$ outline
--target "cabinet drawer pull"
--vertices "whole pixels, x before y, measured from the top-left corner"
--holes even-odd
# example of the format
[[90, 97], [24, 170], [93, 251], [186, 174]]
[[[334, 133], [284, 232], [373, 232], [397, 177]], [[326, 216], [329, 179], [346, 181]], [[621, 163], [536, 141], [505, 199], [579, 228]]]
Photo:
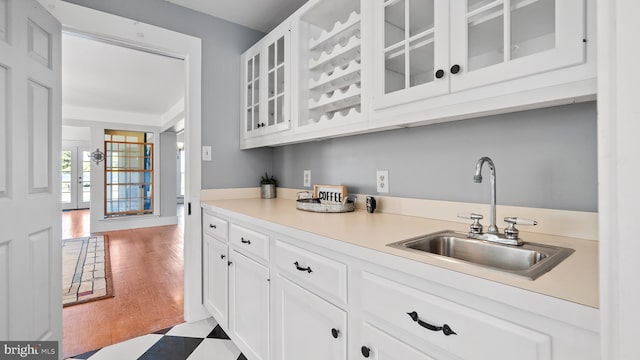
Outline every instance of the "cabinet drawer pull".
[[331, 332], [334, 339], [337, 339], [339, 335], [339, 330], [334, 328], [332, 328]]
[[297, 270], [301, 271], [305, 271], [309, 273], [313, 272], [311, 271], [313, 270], [309, 267], [304, 268], [300, 267], [298, 262], [296, 262], [298, 261], [294, 262], [294, 266], [295, 265]]
[[228, 261], [228, 266], [231, 266], [233, 263], [234, 262]]
[[251, 241], [247, 239], [246, 241], [244, 237], [241, 237], [241, 243], [246, 244], [251, 244]]
[[216, 225], [212, 224], [208, 225], [211, 226], [209, 227], [215, 229], [218, 227]]
[[221, 254], [220, 257], [222, 259], [224, 259], [226, 256], [227, 255]]
[[368, 347], [364, 346], [361, 347], [361, 352], [364, 358], [369, 358], [370, 354], [370, 349]]
[[419, 319], [418, 313], [414, 311], [412, 312], [407, 313], [411, 318], [412, 320], [416, 322], [421, 326], [429, 330], [434, 331], [443, 331], [444, 335], [446, 336], [453, 335], [457, 335], [446, 323], [442, 326], [435, 326], [427, 323]]

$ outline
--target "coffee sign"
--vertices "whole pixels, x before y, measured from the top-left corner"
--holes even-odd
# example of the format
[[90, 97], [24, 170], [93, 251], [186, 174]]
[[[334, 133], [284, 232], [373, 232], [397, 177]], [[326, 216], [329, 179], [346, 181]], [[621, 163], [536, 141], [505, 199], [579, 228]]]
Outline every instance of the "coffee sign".
[[347, 187], [338, 185], [314, 185], [314, 198], [318, 198], [322, 203], [342, 203], [346, 199], [347, 193]]

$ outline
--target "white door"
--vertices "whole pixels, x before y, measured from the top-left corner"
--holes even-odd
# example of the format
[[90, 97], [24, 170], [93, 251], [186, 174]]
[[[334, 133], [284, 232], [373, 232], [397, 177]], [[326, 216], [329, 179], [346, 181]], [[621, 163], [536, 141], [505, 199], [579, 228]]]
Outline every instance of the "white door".
[[90, 206], [90, 179], [91, 157], [91, 152], [88, 148], [78, 147], [71, 147], [62, 149], [61, 174], [61, 201], [63, 210], [80, 209], [88, 209]]
[[227, 329], [228, 323], [227, 308], [228, 310], [228, 267], [229, 261], [227, 257], [227, 252], [228, 246], [224, 243], [215, 239], [211, 236], [203, 234], [203, 251], [204, 257], [203, 261], [204, 275], [204, 304], [208, 311], [223, 328]]
[[249, 359], [262, 360], [269, 360], [269, 269], [262, 265], [235, 251], [230, 251], [229, 255], [231, 263], [229, 269], [229, 325], [232, 336], [241, 350]]
[[61, 235], [59, 167], [61, 148], [61, 24], [34, 0], [0, 0], [0, 222], [0, 340], [62, 340]]
[[526, 76], [579, 64], [585, 61], [585, 28], [586, 16], [584, 0], [467, 0], [469, 1], [451, 1], [451, 88], [453, 92]]
[[295, 360], [299, 359], [312, 360], [343, 360], [347, 358], [347, 313], [310, 292], [279, 275], [278, 274], [276, 289], [276, 328], [278, 338], [276, 358], [280, 360]]
[[365, 358], [377, 360], [403, 360], [407, 359], [418, 360], [434, 360], [433, 358], [422, 353], [404, 343], [366, 323], [362, 323], [362, 340], [357, 344], [359, 347], [360, 358]]

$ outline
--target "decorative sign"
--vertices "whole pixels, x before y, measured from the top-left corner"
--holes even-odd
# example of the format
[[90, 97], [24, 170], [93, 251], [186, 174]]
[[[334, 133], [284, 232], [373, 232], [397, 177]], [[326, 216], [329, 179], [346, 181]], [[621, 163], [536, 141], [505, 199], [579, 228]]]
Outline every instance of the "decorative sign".
[[314, 198], [318, 198], [322, 203], [342, 203], [346, 199], [347, 193], [347, 187], [339, 185], [314, 185]]

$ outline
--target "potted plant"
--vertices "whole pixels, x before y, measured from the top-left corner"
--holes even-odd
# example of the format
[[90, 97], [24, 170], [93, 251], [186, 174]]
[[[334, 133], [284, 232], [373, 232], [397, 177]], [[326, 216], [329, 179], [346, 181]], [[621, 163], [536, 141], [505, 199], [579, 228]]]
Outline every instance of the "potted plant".
[[266, 171], [265, 175], [261, 177], [261, 182], [260, 180], [261, 188], [261, 198], [266, 199], [276, 198], [276, 191], [277, 181], [272, 174], [270, 177]]

